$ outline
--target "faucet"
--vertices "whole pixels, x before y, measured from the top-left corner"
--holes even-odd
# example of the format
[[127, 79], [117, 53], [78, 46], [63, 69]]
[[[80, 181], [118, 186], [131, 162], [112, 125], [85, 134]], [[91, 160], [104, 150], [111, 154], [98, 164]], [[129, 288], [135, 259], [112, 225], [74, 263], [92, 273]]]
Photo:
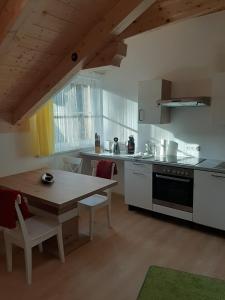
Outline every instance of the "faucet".
[[152, 143], [148, 142], [145, 144], [145, 153], [151, 155], [155, 155], [156, 147], [156, 145]]

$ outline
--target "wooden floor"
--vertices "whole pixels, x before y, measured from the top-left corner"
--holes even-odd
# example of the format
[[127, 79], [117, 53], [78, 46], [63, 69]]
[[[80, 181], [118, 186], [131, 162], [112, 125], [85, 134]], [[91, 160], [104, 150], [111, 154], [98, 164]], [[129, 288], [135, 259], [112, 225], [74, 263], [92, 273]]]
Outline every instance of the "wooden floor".
[[[34, 248], [33, 263], [33, 286], [27, 286], [25, 280], [23, 252], [19, 250], [15, 251], [13, 273], [6, 273], [5, 268], [5, 259], [3, 254], [0, 255], [0, 299], [7, 300], [21, 299], [70, 300], [104, 300], [128, 300], [136, 299], [137, 295], [149, 266], [154, 265], [164, 266], [225, 279], [225, 239], [223, 235], [218, 235], [195, 229], [190, 226], [159, 218], [140, 212], [128, 211], [122, 200], [114, 195], [113, 202], [113, 229], [109, 230], [106, 225], [106, 215], [103, 208], [96, 216], [96, 233], [93, 241], [75, 251], [66, 257], [66, 263], [62, 264], [56, 259], [47, 255], [42, 255]], [[83, 211], [81, 219], [81, 231], [88, 230], [87, 214]]]

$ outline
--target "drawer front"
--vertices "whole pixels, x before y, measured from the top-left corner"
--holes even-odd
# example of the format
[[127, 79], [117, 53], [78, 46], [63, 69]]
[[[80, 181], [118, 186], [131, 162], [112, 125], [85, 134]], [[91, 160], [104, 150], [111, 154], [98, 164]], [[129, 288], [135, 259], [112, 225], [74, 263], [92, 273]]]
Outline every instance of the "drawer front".
[[152, 164], [148, 164], [137, 161], [126, 161], [125, 164], [125, 169], [133, 170], [134, 171], [147, 174], [151, 174], [152, 172]]
[[192, 213], [184, 211], [178, 210], [171, 208], [155, 204], [153, 204], [153, 211], [167, 215], [171, 216], [185, 220], [192, 221]]
[[125, 202], [126, 204], [150, 210], [152, 210], [152, 175], [148, 173], [142, 172], [137, 171], [137, 170], [126, 169], [125, 176]]
[[196, 170], [194, 173], [194, 190], [193, 213], [193, 221], [200, 224], [220, 229], [225, 230], [225, 203], [224, 199], [225, 191], [225, 174], [213, 172], [200, 171]]

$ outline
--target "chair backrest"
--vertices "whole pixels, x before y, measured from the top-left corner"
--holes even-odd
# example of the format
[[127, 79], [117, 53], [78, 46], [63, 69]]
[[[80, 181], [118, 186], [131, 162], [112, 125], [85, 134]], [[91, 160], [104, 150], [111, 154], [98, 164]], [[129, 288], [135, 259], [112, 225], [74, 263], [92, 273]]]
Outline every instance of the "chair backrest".
[[92, 172], [92, 176], [96, 176], [96, 172], [97, 168], [98, 160], [91, 160], [91, 166]]
[[81, 173], [82, 169], [82, 167], [83, 159], [81, 158], [69, 156], [65, 156], [64, 158], [63, 156], [64, 169], [71, 172], [77, 173]]
[[[99, 161], [97, 160], [91, 160], [92, 175], [92, 176], [96, 176], [97, 165]], [[115, 164], [113, 161], [111, 172], [111, 177], [109, 178], [113, 179], [114, 173]]]
[[18, 219], [19, 224], [20, 226], [24, 241], [27, 241], [28, 237], [28, 233], [26, 225], [22, 214], [18, 203], [19, 201], [19, 197], [20, 197], [22, 196], [18, 196], [17, 200], [15, 202], [15, 207]]

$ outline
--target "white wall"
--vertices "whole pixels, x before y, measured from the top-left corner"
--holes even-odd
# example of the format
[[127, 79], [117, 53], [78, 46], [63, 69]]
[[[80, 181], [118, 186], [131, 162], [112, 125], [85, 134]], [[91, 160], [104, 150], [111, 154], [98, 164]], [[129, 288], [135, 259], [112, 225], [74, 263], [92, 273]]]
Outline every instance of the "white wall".
[[0, 177], [9, 175], [17, 173], [24, 171], [31, 170], [36, 168], [40, 168], [46, 166], [49, 162], [50, 158], [34, 158], [31, 154], [29, 143], [29, 132], [10, 132], [8, 133], [0, 133]]
[[[215, 14], [205, 16], [166, 26], [151, 32], [147, 32], [133, 38], [127, 39], [128, 49], [128, 55], [123, 61], [120, 69], [115, 69], [107, 72], [104, 78], [104, 88], [112, 93], [118, 94], [124, 97], [136, 102], [138, 97], [138, 81], [156, 78], [164, 78], [173, 82], [172, 92], [173, 96], [211, 95], [211, 79], [216, 72], [225, 72], [225, 12]], [[139, 138], [140, 150], [143, 150], [143, 144], [155, 134], [158, 138], [177, 139], [182, 148], [187, 144], [199, 144], [201, 147], [200, 156], [210, 158], [216, 158], [225, 160], [225, 127], [213, 124], [211, 117], [211, 108], [180, 108], [173, 111], [171, 124], [160, 126], [143, 125], [139, 126]]]

